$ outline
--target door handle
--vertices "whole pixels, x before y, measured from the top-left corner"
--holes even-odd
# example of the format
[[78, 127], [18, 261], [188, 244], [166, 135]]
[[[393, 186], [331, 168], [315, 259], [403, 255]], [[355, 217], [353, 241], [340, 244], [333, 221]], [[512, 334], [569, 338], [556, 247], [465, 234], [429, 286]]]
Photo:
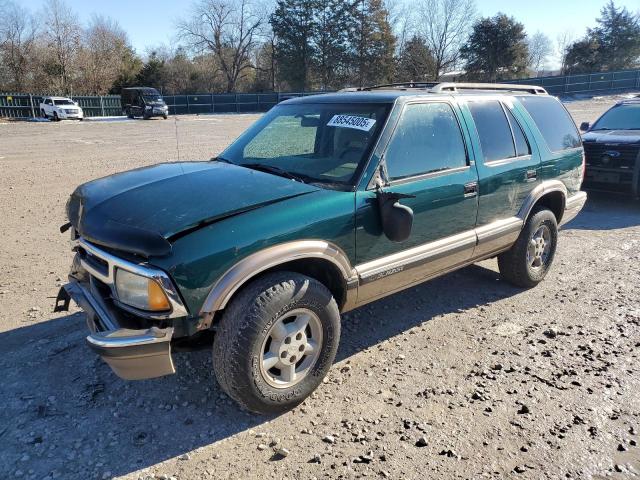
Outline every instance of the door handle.
[[470, 182], [464, 185], [464, 197], [467, 198], [477, 196], [478, 192], [478, 182]]
[[537, 171], [535, 170], [527, 170], [525, 174], [525, 181], [530, 182], [532, 182], [536, 180], [537, 178]]

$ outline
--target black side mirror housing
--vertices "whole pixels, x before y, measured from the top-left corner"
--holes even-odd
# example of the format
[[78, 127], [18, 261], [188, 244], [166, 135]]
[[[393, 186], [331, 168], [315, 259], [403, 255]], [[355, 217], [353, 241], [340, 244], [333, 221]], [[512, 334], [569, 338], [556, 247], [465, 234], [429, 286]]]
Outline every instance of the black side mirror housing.
[[394, 242], [401, 242], [409, 238], [412, 228], [414, 215], [412, 209], [407, 206], [399, 204], [399, 200], [403, 198], [413, 198], [415, 196], [377, 190], [377, 197], [383, 231], [388, 239]]
[[588, 122], [582, 122], [580, 126], [580, 130], [584, 132], [588, 131], [590, 126], [590, 123]]

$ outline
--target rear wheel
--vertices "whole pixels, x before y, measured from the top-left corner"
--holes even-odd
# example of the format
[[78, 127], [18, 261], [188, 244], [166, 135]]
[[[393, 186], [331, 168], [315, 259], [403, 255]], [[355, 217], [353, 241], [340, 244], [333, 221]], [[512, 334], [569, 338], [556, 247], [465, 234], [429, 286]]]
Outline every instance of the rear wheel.
[[55, 122], [60, 121], [60, 117], [59, 119], [57, 112], [54, 112], [53, 114], [53, 118]]
[[260, 278], [242, 290], [231, 302], [222, 318], [214, 340], [213, 350], [214, 370], [219, 383], [224, 391], [246, 409], [259, 413], [279, 413], [298, 405], [319, 386], [334, 360], [340, 336], [340, 316], [336, 302], [326, 287], [314, 279], [292, 272], [276, 272]]
[[41, 109], [40, 114], [41, 112], [41, 117], [47, 119], [48, 119], [48, 117], [44, 109]]
[[501, 275], [508, 281], [517, 286], [527, 288], [533, 287], [543, 280], [552, 264], [557, 246], [558, 234], [556, 217], [550, 210], [540, 209], [533, 212], [528, 219], [515, 244], [507, 251], [498, 256], [498, 264]]

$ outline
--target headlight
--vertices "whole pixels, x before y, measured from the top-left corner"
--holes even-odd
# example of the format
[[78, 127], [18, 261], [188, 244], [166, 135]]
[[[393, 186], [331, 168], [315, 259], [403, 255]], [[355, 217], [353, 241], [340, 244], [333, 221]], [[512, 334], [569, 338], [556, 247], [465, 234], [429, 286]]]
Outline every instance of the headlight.
[[116, 273], [116, 288], [119, 300], [123, 303], [143, 310], [154, 311], [159, 311], [168, 310], [170, 307], [169, 301], [161, 286], [154, 280], [119, 268]]

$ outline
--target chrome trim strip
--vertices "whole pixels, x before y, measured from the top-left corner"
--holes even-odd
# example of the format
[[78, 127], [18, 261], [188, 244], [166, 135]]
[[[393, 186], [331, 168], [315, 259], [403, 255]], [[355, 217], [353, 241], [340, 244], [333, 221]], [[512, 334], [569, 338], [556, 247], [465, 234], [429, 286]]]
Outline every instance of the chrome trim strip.
[[173, 328], [160, 329], [155, 327], [145, 330], [134, 330], [121, 328], [116, 330], [95, 333], [87, 336], [87, 342], [93, 346], [104, 348], [125, 348], [167, 342], [171, 340], [173, 333]]
[[496, 167], [517, 162], [522, 161], [530, 161], [532, 157], [531, 154], [524, 155], [511, 157], [505, 159], [501, 159], [484, 162], [484, 165], [488, 167]]
[[[188, 312], [169, 276], [164, 271], [154, 268], [130, 262], [115, 256], [86, 241], [85, 239], [79, 238], [73, 242], [76, 246], [81, 248], [107, 263], [107, 275], [92, 266], [80, 257], [80, 265], [90, 274], [109, 286], [115, 299], [118, 299], [115, 284], [116, 269], [120, 268], [128, 271], [154, 280], [162, 287], [168, 298], [171, 308], [170, 312], [149, 312], [132, 307], [127, 305], [125, 308], [130, 312], [145, 318], [156, 319], [169, 319], [187, 316]], [[118, 302], [119, 306], [123, 306], [122, 302]]]
[[[326, 260], [330, 262], [339, 269], [346, 286], [352, 286], [347, 289], [347, 298], [346, 305], [351, 305], [355, 301], [353, 297], [357, 291], [353, 282], [356, 275], [345, 253], [337, 246], [328, 242], [319, 240], [300, 240], [273, 246], [252, 254], [241, 260], [229, 269], [214, 285], [210, 291], [200, 311], [200, 315], [206, 319], [213, 312], [224, 309], [234, 293], [246, 282], [258, 274], [268, 269], [291, 261], [309, 258], [316, 258]], [[207, 320], [199, 325], [200, 329], [207, 328], [211, 321]]]
[[[473, 230], [415, 247], [356, 266], [355, 269], [358, 273], [361, 285], [398, 273], [406, 268], [412, 268], [418, 266], [435, 259], [450, 255], [471, 246], [475, 246], [477, 238], [475, 232]], [[389, 273], [390, 271], [400, 269], [398, 272]]]
[[512, 217], [505, 219], [496, 221], [475, 229], [478, 237], [478, 243], [474, 251], [473, 256], [478, 257], [502, 250], [511, 246], [517, 239], [524, 225], [524, 221], [518, 217]]

